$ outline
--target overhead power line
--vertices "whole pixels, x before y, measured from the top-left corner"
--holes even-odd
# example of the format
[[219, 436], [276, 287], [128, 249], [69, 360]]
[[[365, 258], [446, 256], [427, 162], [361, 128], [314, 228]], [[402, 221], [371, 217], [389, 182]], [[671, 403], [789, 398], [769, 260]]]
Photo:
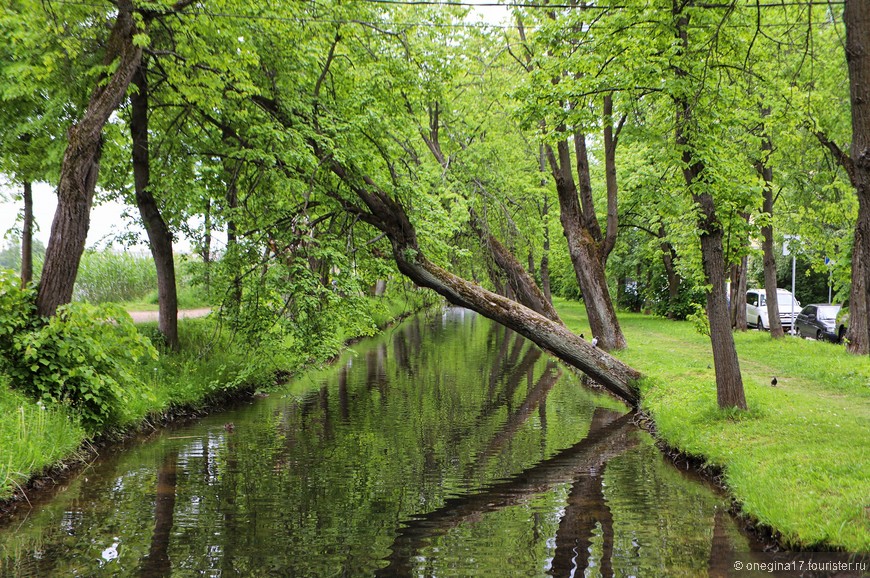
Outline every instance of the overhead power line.
[[[609, 10], [618, 9], [622, 10], [645, 9], [645, 7], [626, 5], [565, 4], [516, 2], [512, 3], [494, 2], [474, 2], [427, 0], [358, 0], [366, 3], [408, 5], [458, 7], [494, 7], [517, 8], [554, 9], [595, 10]], [[754, 9], [759, 8], [800, 7], [844, 5], [846, 0], [790, 0], [786, 2], [748, 3], [740, 5], [720, 2], [714, 3], [700, 3], [693, 6], [697, 8], [712, 9], [729, 8], [743, 8]]]
[[[415, 28], [478, 29], [512, 30], [516, 25], [485, 22], [449, 22], [386, 20], [371, 20], [347, 18], [336, 18], [312, 16], [283, 16], [221, 12], [214, 12], [204, 9], [187, 9], [183, 13], [189, 15], [241, 20], [348, 25], [352, 24], [373, 27]], [[598, 6], [594, 5], [547, 4], [519, 3], [506, 4], [495, 2], [484, 2], [478, 3], [458, 1], [418, 0], [356, 0], [362, 3], [382, 5], [460, 7], [493, 7], [549, 9], [645, 10], [645, 7], [625, 5]], [[735, 7], [748, 9], [844, 5], [846, 0], [791, 0], [779, 2], [773, 2], [753, 4], [748, 2]], [[57, 4], [75, 5], [102, 8], [107, 6], [92, 0], [53, 0]], [[733, 5], [719, 2], [694, 5], [704, 9], [727, 8]], [[757, 24], [746, 24], [726, 23], [725, 28], [755, 28]], [[691, 23], [688, 28], [702, 28], [719, 27], [720, 25]], [[764, 27], [790, 27], [792, 23], [768, 23]], [[827, 22], [815, 22], [816, 27], [830, 24]], [[540, 26], [526, 25], [526, 29], [536, 29]], [[647, 22], [646, 27], [653, 26]]]

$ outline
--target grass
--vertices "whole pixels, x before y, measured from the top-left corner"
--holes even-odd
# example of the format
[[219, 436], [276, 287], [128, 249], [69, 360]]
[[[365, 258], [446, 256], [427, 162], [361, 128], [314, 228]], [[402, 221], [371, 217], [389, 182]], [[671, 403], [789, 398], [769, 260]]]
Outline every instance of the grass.
[[84, 429], [64, 411], [46, 408], [9, 387], [8, 378], [0, 373], [0, 496], [7, 496], [27, 481], [32, 474], [74, 454], [86, 437]]
[[[214, 304], [209, 302], [206, 292], [199, 287], [183, 285], [178, 288], [177, 296], [179, 309], [194, 309], [212, 306]], [[129, 300], [121, 303], [122, 307], [129, 311], [159, 311], [158, 295], [156, 290], [151, 290], [142, 297], [138, 299]]]
[[[779, 532], [782, 541], [791, 547], [841, 549], [852, 552], [870, 552], [870, 359], [848, 354], [842, 346], [793, 338], [775, 341], [766, 333], [754, 331], [734, 334], [749, 408], [747, 412], [718, 410], [710, 339], [697, 333], [689, 323], [623, 312], [619, 319], [630, 347], [617, 356], [646, 375], [641, 383], [642, 407], [653, 416], [659, 436], [671, 446], [723, 469], [725, 484], [744, 512]], [[582, 304], [557, 300], [556, 306], [565, 323], [575, 331], [590, 331]], [[769, 385], [774, 375], [779, 380], [776, 388]]]
[[[147, 388], [141, 395], [132, 396], [122, 413], [126, 419], [125, 427], [133, 427], [147, 419], [163, 415], [177, 407], [199, 408], [216, 394], [231, 392], [240, 388], [266, 389], [274, 384], [277, 372], [295, 372], [336, 354], [342, 342], [357, 337], [354, 329], [344, 329], [334, 351], [325, 353], [321, 360], [298, 354], [287, 337], [283, 343], [272, 343], [254, 349], [233, 336], [213, 318], [179, 320], [180, 353], [162, 353], [155, 362], [140, 366], [139, 373]], [[64, 406], [46, 409], [10, 387], [9, 378], [0, 371], [0, 500], [8, 498], [31, 478], [53, 465], [73, 457], [89, 436], [74, 413]], [[398, 292], [390, 297], [369, 299], [373, 321], [379, 328], [387, 325], [389, 321], [424, 306], [426, 292]], [[157, 334], [156, 322], [138, 325], [139, 330], [149, 336]], [[355, 320], [348, 320], [349, 327], [356, 327]]]

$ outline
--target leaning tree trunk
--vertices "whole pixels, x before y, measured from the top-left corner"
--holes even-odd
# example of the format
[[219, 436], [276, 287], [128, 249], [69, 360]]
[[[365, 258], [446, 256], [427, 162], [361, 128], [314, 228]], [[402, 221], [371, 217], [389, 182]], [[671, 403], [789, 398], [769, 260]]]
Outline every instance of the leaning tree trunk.
[[21, 256], [21, 278], [22, 288], [31, 283], [33, 274], [33, 253], [32, 249], [33, 229], [33, 212], [32, 183], [26, 180], [23, 184], [24, 216], [24, 220], [22, 229]]
[[600, 349], [593, 346], [563, 326], [506, 297], [488, 291], [439, 267], [427, 259], [417, 244], [416, 232], [403, 207], [375, 185], [370, 177], [362, 177], [363, 186], [341, 165], [333, 160], [331, 170], [347, 184], [365, 204], [368, 210], [360, 213], [360, 218], [384, 232], [391, 241], [394, 258], [400, 271], [418, 285], [433, 289], [453, 303], [473, 310], [519, 333], [571, 365], [583, 371], [612, 393], [635, 406], [639, 400], [636, 381], [641, 377], [640, 373]]
[[[562, 323], [551, 301], [538, 286], [533, 277], [522, 265], [513, 253], [489, 232], [486, 222], [469, 206], [470, 222], [472, 230], [477, 236], [482, 246], [489, 254], [497, 270], [489, 267], [489, 273], [495, 287], [499, 288], [499, 272], [507, 278], [508, 290], [517, 301], [539, 313], [557, 322]], [[440, 126], [439, 122], [440, 108], [437, 102], [429, 110], [430, 121], [428, 134], [421, 129], [420, 134], [433, 156], [446, 172], [449, 168], [450, 164], [440, 145]], [[480, 190], [485, 190], [484, 182], [477, 178], [471, 179]], [[530, 270], [535, 265], [530, 255]]]
[[507, 278], [508, 283], [517, 301], [536, 312], [558, 323], [563, 324], [558, 314], [552, 304], [544, 295], [531, 276], [513, 254], [497, 239], [490, 233], [485, 230], [486, 225], [475, 211], [469, 207], [470, 223], [472, 229], [499, 269]]
[[52, 316], [60, 305], [70, 302], [80, 260], [84, 249], [89, 227], [90, 210], [98, 175], [102, 143], [101, 132], [110, 115], [120, 103], [141, 60], [142, 48], [134, 45], [133, 38], [136, 28], [133, 18], [133, 4], [131, 0], [118, 0], [118, 13], [109, 39], [105, 61], [107, 65], [117, 62], [117, 66], [106, 83], [99, 82], [91, 95], [86, 111], [80, 120], [69, 129], [67, 136], [68, 143], [63, 157], [58, 188], [58, 203], [53, 222], [37, 296], [37, 313], [41, 316]]
[[132, 81], [138, 90], [131, 96], [131, 115], [130, 128], [132, 139], [132, 159], [136, 202], [149, 240], [149, 245], [156, 269], [158, 289], [158, 329], [163, 336], [168, 347], [172, 350], [178, 350], [178, 305], [176, 279], [173, 255], [172, 235], [160, 213], [159, 208], [150, 188], [150, 167], [148, 133], [148, 109], [149, 91], [145, 62], [141, 61]]
[[555, 179], [560, 208], [560, 218], [569, 249], [569, 254], [583, 298], [591, 330], [601, 347], [608, 350], [622, 349], [627, 345], [619, 324], [609, 292], [602, 258], [599, 252], [598, 244], [586, 226], [591, 224], [581, 208], [577, 187], [570, 173], [571, 160], [567, 142], [561, 141], [557, 144], [558, 158], [550, 146], [546, 147], [547, 156]]
[[850, 95], [853, 133], [851, 151], [851, 160], [853, 168], [852, 180], [856, 190], [859, 204], [858, 217], [855, 230], [852, 264], [852, 284], [850, 298], [850, 315], [847, 348], [853, 353], [865, 355], [870, 353], [870, 4], [865, 0], [846, 0], [844, 12], [844, 20], [846, 27], [846, 55], [850, 80]]

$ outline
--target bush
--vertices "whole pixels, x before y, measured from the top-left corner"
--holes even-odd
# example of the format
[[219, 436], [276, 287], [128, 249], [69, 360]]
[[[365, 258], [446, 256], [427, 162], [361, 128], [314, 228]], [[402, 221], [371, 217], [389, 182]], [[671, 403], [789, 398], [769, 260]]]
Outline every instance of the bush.
[[36, 399], [47, 402], [67, 404], [79, 412], [84, 425], [92, 430], [105, 426], [123, 423], [127, 403], [132, 396], [144, 395], [148, 388], [136, 375], [136, 366], [145, 358], [156, 358], [156, 351], [148, 339], [140, 335], [128, 314], [116, 305], [94, 306], [80, 302], [60, 307], [56, 315], [47, 320], [40, 320], [34, 316], [34, 291], [20, 289], [15, 277], [6, 272], [0, 275], [0, 348], [7, 374], [13, 381], [13, 386]]

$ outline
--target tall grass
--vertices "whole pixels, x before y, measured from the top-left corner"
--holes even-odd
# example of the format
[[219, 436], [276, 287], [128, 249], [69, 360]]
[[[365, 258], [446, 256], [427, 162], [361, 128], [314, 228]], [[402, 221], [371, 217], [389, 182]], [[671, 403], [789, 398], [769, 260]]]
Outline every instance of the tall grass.
[[[725, 483], [744, 511], [781, 534], [782, 541], [791, 546], [837, 548], [855, 552], [870, 552], [870, 403], [870, 363], [865, 356], [850, 356], [841, 345], [790, 338], [773, 341], [767, 332], [734, 333], [749, 411], [725, 411], [717, 409], [715, 375], [709, 339], [696, 332], [690, 323], [625, 313], [619, 319], [630, 347], [617, 355], [647, 375], [641, 384], [643, 406], [653, 417], [659, 434], [668, 444], [724, 470]], [[581, 304], [557, 300], [557, 311], [574, 331], [589, 331]], [[778, 386], [770, 386], [775, 375]]]
[[82, 257], [74, 289], [74, 299], [95, 304], [109, 302], [121, 302], [139, 299], [158, 286], [154, 262], [150, 256], [116, 252], [108, 250], [100, 251], [86, 250]]
[[0, 374], [0, 457], [0, 496], [6, 496], [22, 485], [35, 473], [74, 454], [86, 437], [84, 428], [68, 414], [62, 410], [48, 408], [31, 400], [19, 392], [10, 389], [7, 376]]

